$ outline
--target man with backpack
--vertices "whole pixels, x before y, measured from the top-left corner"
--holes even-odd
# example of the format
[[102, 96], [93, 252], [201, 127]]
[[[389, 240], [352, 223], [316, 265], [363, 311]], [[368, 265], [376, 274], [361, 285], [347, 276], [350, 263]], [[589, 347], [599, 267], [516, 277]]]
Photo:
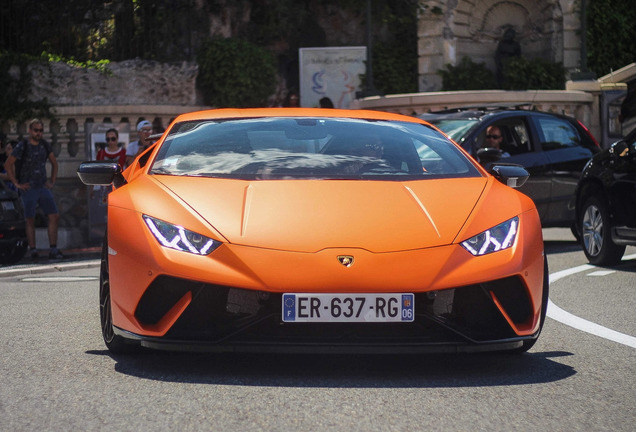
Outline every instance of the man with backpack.
[[[43, 124], [40, 120], [34, 119], [29, 124], [29, 137], [19, 142], [15, 147], [5, 163], [5, 167], [9, 179], [19, 191], [24, 207], [26, 223], [26, 232], [32, 260], [36, 261], [39, 257], [36, 247], [35, 234], [35, 217], [37, 205], [48, 216], [48, 235], [50, 246], [49, 259], [63, 259], [64, 257], [57, 247], [59, 213], [51, 189], [54, 185], [57, 177], [58, 165], [54, 154], [49, 143], [42, 138]], [[52, 163], [51, 178], [47, 180], [46, 165], [47, 159]]]

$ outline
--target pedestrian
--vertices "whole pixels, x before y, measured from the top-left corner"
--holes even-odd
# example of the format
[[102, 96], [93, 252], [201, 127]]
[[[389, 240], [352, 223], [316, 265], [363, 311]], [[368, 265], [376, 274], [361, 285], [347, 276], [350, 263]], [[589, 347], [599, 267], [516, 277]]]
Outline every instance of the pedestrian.
[[134, 160], [138, 155], [142, 153], [149, 147], [151, 143], [150, 136], [152, 132], [152, 123], [147, 120], [141, 120], [137, 125], [138, 137], [137, 141], [130, 142], [126, 148], [126, 166], [131, 165]]
[[330, 98], [325, 96], [319, 100], [319, 106], [322, 108], [334, 108], [334, 105], [331, 99]]
[[288, 107], [298, 107], [300, 106], [298, 94], [294, 91], [292, 91], [288, 94], [285, 106]]
[[[106, 139], [106, 146], [98, 151], [96, 158], [96, 160], [105, 160], [115, 162], [117, 162], [122, 169], [126, 166], [126, 158], [127, 160], [126, 150], [124, 147], [120, 147], [118, 133], [117, 129], [112, 128], [107, 130], [105, 135]], [[90, 192], [91, 200], [94, 196], [94, 190], [101, 190], [101, 204], [107, 204], [107, 196], [112, 190], [112, 185], [108, 186], [95, 186], [93, 191]]]
[[118, 139], [118, 131], [114, 127], [106, 131], [106, 146], [98, 151], [96, 160], [105, 160], [117, 162], [123, 169], [126, 163], [127, 154], [126, 153], [126, 148], [120, 147]]
[[[38, 205], [48, 218], [48, 225], [47, 229], [50, 248], [49, 259], [64, 259], [63, 255], [57, 247], [59, 213], [51, 190], [54, 186], [57, 178], [58, 164], [50, 144], [42, 138], [43, 124], [39, 119], [32, 119], [28, 128], [29, 137], [17, 143], [11, 154], [7, 159], [5, 166], [9, 179], [19, 191], [23, 204], [26, 222], [26, 234], [32, 260], [36, 261], [39, 257], [36, 246], [35, 229], [35, 219], [36, 209]], [[51, 178], [47, 179], [46, 164], [47, 159], [51, 164]]]

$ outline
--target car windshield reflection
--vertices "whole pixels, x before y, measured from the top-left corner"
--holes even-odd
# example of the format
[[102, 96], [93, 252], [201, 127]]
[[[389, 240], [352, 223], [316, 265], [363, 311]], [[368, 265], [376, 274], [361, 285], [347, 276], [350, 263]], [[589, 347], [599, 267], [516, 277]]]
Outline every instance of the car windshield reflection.
[[254, 179], [366, 179], [397, 180], [439, 177], [463, 177], [480, 175], [475, 166], [446, 137], [429, 127], [418, 123], [315, 118], [258, 118], [220, 121], [184, 122], [173, 126], [152, 165], [151, 174]]

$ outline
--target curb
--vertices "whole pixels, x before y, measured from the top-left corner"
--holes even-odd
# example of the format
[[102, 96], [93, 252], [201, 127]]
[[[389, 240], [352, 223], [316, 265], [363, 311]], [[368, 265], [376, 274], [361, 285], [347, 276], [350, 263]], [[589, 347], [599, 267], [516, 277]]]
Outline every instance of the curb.
[[100, 258], [92, 260], [85, 260], [76, 262], [64, 263], [53, 263], [45, 265], [35, 266], [30, 266], [16, 267], [4, 270], [0, 270], [0, 278], [20, 275], [37, 274], [52, 272], [56, 272], [99, 267], [101, 262]]

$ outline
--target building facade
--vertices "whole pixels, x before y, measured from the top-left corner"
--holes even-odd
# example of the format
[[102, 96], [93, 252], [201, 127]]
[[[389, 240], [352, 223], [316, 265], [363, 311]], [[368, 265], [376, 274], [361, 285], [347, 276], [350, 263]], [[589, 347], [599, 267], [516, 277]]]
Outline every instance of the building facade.
[[521, 55], [527, 58], [539, 58], [563, 64], [569, 75], [579, 71], [581, 67], [581, 6], [584, 0], [426, 0], [422, 4], [418, 25], [419, 91], [440, 91], [442, 82], [437, 71], [443, 69], [446, 64], [457, 65], [464, 56], [477, 63], [484, 63], [491, 71], [496, 71], [496, 53], [508, 30], [513, 30], [515, 42]]

